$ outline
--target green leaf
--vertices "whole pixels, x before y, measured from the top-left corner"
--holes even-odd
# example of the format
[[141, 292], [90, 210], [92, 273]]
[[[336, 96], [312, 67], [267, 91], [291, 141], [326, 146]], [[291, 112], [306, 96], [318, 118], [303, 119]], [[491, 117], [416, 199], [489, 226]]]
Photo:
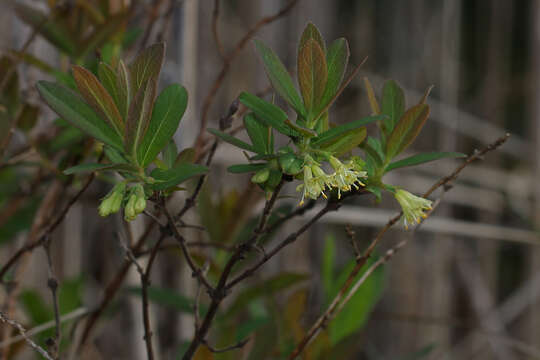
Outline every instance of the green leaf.
[[[329, 325], [329, 332], [331, 344], [335, 345], [348, 336], [361, 329], [366, 323], [373, 308], [380, 298], [383, 288], [384, 273], [381, 267], [372, 273], [354, 295], [343, 309], [333, 320]], [[357, 262], [353, 260], [342, 270], [340, 274], [334, 282], [334, 288], [332, 292], [328, 294], [327, 299], [331, 299], [336, 295]], [[375, 260], [370, 259], [363, 271], [360, 271], [358, 275], [353, 279], [353, 285], [362, 276], [365, 271]]]
[[148, 129], [151, 117], [153, 104], [155, 99], [157, 85], [155, 79], [150, 79], [143, 88], [139, 89], [139, 90], [129, 107], [125, 131], [124, 143], [125, 145], [125, 152], [132, 156], [133, 160], [138, 162], [138, 149]]
[[243, 149], [246, 150], [257, 153], [257, 149], [254, 146], [247, 143], [233, 136], [215, 129], [207, 129], [207, 131], [218, 137], [224, 141], [238, 147]]
[[313, 23], [309, 22], [306, 26], [302, 34], [301, 38], [299, 42], [298, 50], [299, 54], [301, 50], [308, 41], [309, 40], [314, 40], [320, 47], [325, 53], [326, 47], [325, 42], [320, 32], [317, 28]]
[[257, 121], [255, 113], [248, 113], [244, 118], [244, 126], [253, 145], [256, 150], [256, 152], [261, 154], [270, 153], [269, 148], [268, 130], [269, 128], [266, 124], [261, 121]]
[[132, 85], [132, 91], [136, 92], [143, 86], [145, 82], [151, 79], [157, 82], [163, 63], [165, 55], [165, 47], [164, 43], [157, 43], [147, 48], [140, 53], [129, 67]]
[[324, 143], [324, 145], [320, 147], [321, 150], [333, 153], [335, 157], [336, 156], [340, 156], [346, 153], [351, 151], [362, 143], [366, 137], [367, 131], [365, 127], [357, 128], [356, 129], [350, 130], [337, 139], [331, 142]]
[[285, 125], [285, 122], [288, 118], [286, 113], [278, 107], [261, 99], [256, 96], [246, 92], [242, 92], [239, 97], [239, 99], [243, 104], [254, 112], [261, 120], [281, 133], [288, 136], [295, 137], [301, 136], [300, 134], [289, 126]]
[[98, 66], [98, 77], [100, 81], [103, 86], [107, 91], [112, 98], [118, 109], [120, 110], [121, 103], [120, 98], [120, 91], [118, 87], [118, 76], [115, 70], [110, 66], [106, 63], [100, 62]]
[[381, 113], [388, 116], [383, 122], [383, 131], [386, 135], [390, 134], [405, 111], [405, 96], [403, 91], [399, 85], [393, 80], [389, 80], [384, 83], [381, 107]]
[[177, 155], [176, 161], [175, 159], [175, 164], [183, 163], [188, 162], [186, 163], [191, 163], [195, 162], [196, 152], [194, 148], [187, 148], [183, 150]]
[[37, 88], [42, 97], [53, 110], [61, 117], [70, 122], [91, 136], [117, 149], [122, 149], [122, 141], [118, 134], [103, 121], [79, 96], [63, 86], [45, 81], [38, 81]]
[[138, 159], [141, 166], [145, 167], [152, 162], [174, 135], [179, 125], [181, 119], [187, 107], [188, 95], [184, 87], [177, 84], [173, 84], [163, 90], [156, 100], [153, 109], [148, 129], [139, 147], [138, 154]]
[[351, 130], [356, 129], [384, 118], [384, 116], [378, 115], [372, 116], [365, 117], [361, 119], [353, 121], [347, 123], [330, 129], [311, 140], [311, 144], [317, 146], [321, 146], [338, 138]]
[[171, 168], [175, 165], [176, 159], [178, 155], [178, 150], [175, 142], [174, 139], [171, 139], [162, 151], [162, 157], [163, 161], [167, 167], [167, 168]]
[[268, 165], [264, 163], [257, 163], [255, 164], [243, 164], [233, 165], [227, 168], [228, 171], [232, 173], [242, 173], [255, 172], [264, 168]]
[[453, 152], [431, 152], [429, 153], [423, 153], [411, 156], [401, 160], [393, 162], [386, 167], [386, 172], [388, 172], [399, 168], [417, 165], [441, 159], [446, 158], [463, 158], [467, 156], [461, 153]]
[[286, 125], [295, 131], [303, 135], [303, 137], [307, 138], [311, 138], [317, 136], [317, 133], [313, 130], [301, 126], [293, 123], [288, 119], [285, 120], [285, 125]]
[[361, 148], [372, 158], [375, 162], [376, 168], [381, 167], [384, 163], [384, 156], [382, 156], [379, 150], [377, 150], [378, 147], [373, 142], [371, 139], [373, 139], [372, 137], [368, 137], [367, 141], [362, 144]]
[[400, 153], [408, 147], [416, 137], [425, 123], [429, 115], [430, 110], [428, 104], [419, 104], [412, 107], [404, 113], [390, 135], [386, 144], [386, 152], [387, 158], [391, 159]]
[[321, 107], [319, 105], [324, 93], [328, 76], [328, 72], [325, 55], [323, 50], [316, 41], [312, 39], [308, 39], [304, 45], [300, 50], [298, 56], [298, 79], [305, 106], [308, 114], [313, 114], [315, 110]]
[[226, 311], [225, 316], [229, 317], [246, 308], [247, 305], [251, 303], [256, 299], [262, 297], [268, 297], [269, 295], [277, 293], [292, 286], [308, 279], [310, 275], [286, 272], [274, 276], [268, 279], [260, 281], [254, 285], [240, 292], [236, 298]]
[[168, 170], [156, 169], [152, 171], [151, 175], [157, 182], [151, 185], [152, 189], [157, 190], [164, 190], [173, 187], [194, 176], [200, 175], [204, 174], [208, 172], [208, 168], [201, 165], [185, 163], [177, 164], [174, 168]]
[[117, 73], [117, 78], [118, 100], [118, 107], [123, 118], [125, 119], [127, 118], [132, 96], [132, 92], [130, 82], [131, 82], [129, 72], [124, 62], [121, 59], [118, 64]]
[[77, 46], [75, 40], [69, 35], [72, 35], [70, 31], [62, 24], [56, 21], [59, 15], [52, 12], [51, 14], [47, 15], [29, 6], [19, 3], [15, 4], [15, 10], [20, 19], [29, 25], [40, 34], [55, 47], [69, 55], [74, 55]]
[[323, 109], [331, 100], [337, 92], [344, 77], [347, 66], [350, 53], [347, 40], [343, 38], [339, 38], [330, 45], [326, 58], [328, 73], [328, 77], [327, 82], [318, 110]]
[[[164, 288], [160, 288], [152, 286], [149, 286], [147, 290], [148, 290], [148, 297], [150, 301], [156, 304], [170, 308], [179, 312], [189, 313], [193, 313], [194, 305], [193, 300], [186, 297], [180, 294], [174, 289]], [[141, 296], [142, 292], [141, 287], [130, 287], [126, 290], [131, 294]]]
[[255, 40], [255, 46], [261, 57], [267, 75], [273, 87], [281, 97], [289, 103], [297, 113], [304, 117], [305, 117], [306, 113], [300, 97], [287, 70], [274, 52], [259, 40]]
[[138, 170], [133, 166], [129, 164], [110, 164], [90, 163], [86, 163], [70, 167], [62, 172], [67, 175], [82, 173], [88, 173], [98, 171], [110, 170], [133, 171]]
[[113, 99], [108, 92], [94, 75], [87, 70], [79, 66], [73, 66], [72, 70], [74, 78], [80, 93], [87, 102], [102, 118], [106, 120], [111, 127], [121, 136], [124, 129], [124, 123], [119, 111], [117, 108]]
[[121, 164], [128, 163], [128, 161], [123, 154], [123, 153], [109, 146], [104, 146], [104, 151], [107, 158], [112, 162], [116, 164]]

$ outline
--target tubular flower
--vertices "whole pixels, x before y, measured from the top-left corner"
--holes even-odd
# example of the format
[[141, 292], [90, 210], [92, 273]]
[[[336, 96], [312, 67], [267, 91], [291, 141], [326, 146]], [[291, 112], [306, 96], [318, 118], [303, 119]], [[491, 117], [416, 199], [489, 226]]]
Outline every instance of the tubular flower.
[[106, 196], [102, 201], [98, 209], [100, 216], [106, 217], [110, 214], [115, 213], [119, 211], [123, 200], [126, 186], [125, 183], [121, 182], [116, 185]]
[[416, 196], [411, 193], [407, 191], [402, 189], [398, 189], [395, 193], [395, 198], [399, 203], [402, 209], [403, 213], [402, 219], [405, 227], [407, 230], [409, 226], [418, 224], [428, 216], [424, 212], [432, 209], [432, 201], [421, 197]]
[[306, 197], [316, 200], [321, 194], [326, 198], [326, 196], [324, 193], [325, 188], [330, 186], [328, 179], [328, 175], [317, 165], [306, 165], [303, 170], [304, 172], [304, 183], [299, 185], [296, 189], [296, 191], [303, 191], [302, 198], [299, 205], [303, 204]]
[[338, 198], [342, 197], [341, 196], [341, 191], [350, 191], [353, 187], [356, 189], [365, 184], [360, 181], [360, 178], [367, 178], [367, 173], [359, 170], [357, 165], [353, 161], [349, 161], [345, 163], [343, 163], [338, 159], [332, 156], [331, 156], [329, 160], [330, 164], [335, 170], [334, 174], [330, 175], [331, 179], [331, 186], [338, 188]]

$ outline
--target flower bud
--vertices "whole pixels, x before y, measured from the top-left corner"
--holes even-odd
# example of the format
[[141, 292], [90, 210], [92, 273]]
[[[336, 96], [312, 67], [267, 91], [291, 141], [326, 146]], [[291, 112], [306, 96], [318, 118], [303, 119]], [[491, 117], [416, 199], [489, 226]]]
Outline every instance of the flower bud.
[[136, 214], [140, 214], [141, 213], [145, 210], [146, 206], [146, 200], [143, 196], [142, 198], [137, 198], [137, 199], [134, 205], [134, 209]]
[[124, 217], [126, 221], [131, 221], [135, 219], [137, 215], [135, 211], [135, 205], [137, 198], [137, 197], [133, 192], [129, 197], [129, 198], [124, 210]]
[[254, 183], [260, 184], [266, 182], [268, 179], [270, 174], [270, 170], [266, 167], [260, 170], [252, 176], [251, 181]]

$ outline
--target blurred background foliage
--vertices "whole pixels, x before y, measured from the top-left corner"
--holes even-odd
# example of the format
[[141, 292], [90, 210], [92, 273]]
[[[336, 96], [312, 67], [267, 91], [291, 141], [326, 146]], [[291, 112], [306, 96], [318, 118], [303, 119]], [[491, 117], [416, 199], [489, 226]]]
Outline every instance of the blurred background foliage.
[[[482, 163], [473, 165], [445, 198], [436, 215], [414, 233], [391, 231], [380, 252], [401, 238], [415, 236], [415, 240], [386, 267], [374, 273], [347, 306], [306, 350], [304, 359], [501, 359], [540, 358], [540, 256], [537, 230], [540, 219], [538, 141], [540, 34], [540, 6], [533, 0], [394, 1], [390, 0], [300, 0], [288, 15], [263, 29], [256, 35], [270, 45], [294, 73], [297, 41], [307, 21], [313, 21], [329, 39], [345, 36], [351, 44], [351, 62], [356, 65], [367, 55], [368, 62], [334, 107], [333, 118], [350, 120], [370, 113], [361, 77], [369, 77], [378, 94], [384, 79], [394, 78], [402, 85], [408, 98], [419, 99], [427, 86], [435, 85], [429, 100], [432, 116], [409, 155], [424, 150], [471, 152], [508, 131], [514, 135], [505, 147]], [[179, 148], [190, 146], [197, 135], [206, 97], [223, 63], [212, 34], [215, 1], [177, 0], [138, 1], [118, 0], [36, 1], [11, 0], [0, 5], [0, 263], [38, 234], [41, 224], [52, 217], [64, 202], [85, 184], [85, 176], [64, 176], [62, 170], [100, 153], [101, 149], [74, 127], [55, 117], [40, 100], [33, 84], [44, 78], [75, 87], [69, 68], [75, 63], [96, 71], [99, 58], [111, 63], [132, 56], [153, 41], [167, 41], [168, 48], [160, 86], [179, 81], [190, 93], [187, 114], [175, 139]], [[220, 310], [211, 338], [216, 348], [249, 338], [243, 349], [216, 355], [201, 347], [196, 359], [284, 359], [337, 292], [354, 263], [353, 249], [344, 226], [350, 224], [361, 249], [397, 208], [386, 198], [378, 205], [368, 198], [354, 201], [326, 219], [237, 291]], [[119, 240], [133, 244], [150, 220], [144, 218], [127, 227], [119, 218], [98, 218], [95, 208], [110, 186], [108, 176], [100, 174], [53, 235], [53, 265], [60, 283], [59, 300], [63, 323], [62, 349], [71, 355], [69, 346], [79, 341], [88, 311], [95, 308], [125, 261]], [[243, 178], [226, 173], [226, 167], [245, 160], [240, 152], [221, 144], [214, 162], [220, 165], [205, 184], [197, 204], [197, 212], [185, 221], [206, 227], [206, 233], [186, 226], [185, 236], [195, 242], [212, 242], [214, 247], [194, 247], [194, 258], [202, 265], [207, 263], [209, 278], [214, 281], [227, 260], [227, 249], [247, 238], [256, 225], [264, 194]], [[149, 293], [155, 342], [161, 359], [175, 359], [181, 355], [192, 334], [197, 290], [177, 248], [169, 244], [157, 263]], [[80, 356], [89, 359], [144, 359], [140, 305], [140, 286], [135, 269], [131, 269]], [[4, 275], [0, 305], [28, 328], [44, 329], [33, 337], [42, 346], [53, 332], [53, 311], [47, 287], [46, 258], [39, 248], [20, 266]], [[241, 91], [261, 92], [269, 85], [250, 45], [233, 61], [208, 115], [212, 128]], [[261, 17], [278, 11], [287, 1], [221, 0], [217, 28], [224, 53], [229, 53], [238, 39]], [[395, 172], [393, 180], [419, 193], [453, 167], [451, 161]], [[20, 340], [7, 349], [8, 327], [0, 326], [1, 359], [37, 358]], [[295, 208], [297, 198], [285, 199], [269, 218], [271, 224]], [[294, 222], [260, 240], [262, 246], [286, 235], [300, 223]], [[199, 311], [203, 316], [209, 300], [202, 290]], [[185, 195], [180, 194], [172, 203], [182, 205]], [[154, 242], [160, 234], [155, 228], [149, 238]]]

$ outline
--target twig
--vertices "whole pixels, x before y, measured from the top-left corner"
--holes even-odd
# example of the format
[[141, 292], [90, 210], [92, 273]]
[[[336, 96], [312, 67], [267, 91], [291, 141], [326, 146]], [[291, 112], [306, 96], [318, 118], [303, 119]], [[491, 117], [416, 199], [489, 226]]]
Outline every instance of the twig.
[[291, 234], [280, 243], [276, 247], [266, 254], [266, 256], [250, 267], [233, 279], [227, 284], [226, 289], [229, 290], [243, 280], [251, 276], [263, 265], [273, 257], [285, 247], [297, 240], [297, 238], [328, 212], [338, 210], [340, 206], [340, 202], [330, 202], [323, 208], [305, 224], [295, 232]]
[[47, 285], [51, 292], [53, 306], [55, 326], [55, 332], [54, 337], [51, 342], [52, 354], [55, 359], [59, 359], [59, 353], [61, 338], [61, 327], [60, 314], [58, 294], [57, 292], [58, 288], [58, 281], [54, 273], [53, 268], [52, 259], [50, 250], [51, 240], [48, 236], [43, 245], [46, 255], [48, 267], [48, 278]]
[[221, 303], [228, 293], [227, 282], [232, 270], [236, 263], [243, 259], [246, 252], [253, 248], [265, 228], [267, 220], [283, 186], [284, 181], [283, 178], [274, 190], [272, 196], [266, 203], [258, 224], [251, 237], [245, 242], [239, 245], [236, 250], [231, 256], [227, 262], [221, 274], [215, 289], [208, 292], [212, 300], [209, 308], [200, 327], [196, 328], [194, 338], [185, 353], [182, 359], [185, 360], [191, 359], [200, 345], [205, 343], [205, 339], [219, 307]]
[[[182, 218], [184, 214], [196, 204], [196, 200], [199, 194], [206, 179], [207, 175], [200, 176], [195, 189], [193, 193], [185, 202], [184, 206], [178, 213], [175, 218], [179, 219]], [[226, 114], [220, 118], [219, 125], [221, 131], [227, 129], [231, 126], [232, 120], [234, 116], [238, 110], [239, 103], [237, 99], [231, 103]], [[212, 146], [210, 150], [205, 164], [207, 167], [210, 166], [218, 146], [218, 139], [215, 139]], [[197, 162], [203, 154], [202, 153], [197, 156], [195, 160]]]
[[208, 349], [210, 352], [215, 353], [222, 353], [234, 350], [243, 348], [250, 340], [249, 336], [248, 338], [245, 339], [237, 343], [236, 344], [221, 348], [215, 348], [211, 346], [206, 342], [204, 342], [204, 344]]
[[[236, 249], [233, 245], [229, 245], [216, 242], [204, 241], [186, 241], [186, 246], [196, 248], [213, 248], [226, 251], [233, 251]], [[175, 243], [170, 244], [164, 244], [160, 246], [159, 251], [165, 251], [175, 249], [179, 249], [179, 244]], [[134, 254], [136, 258], [143, 256], [149, 255], [152, 251], [152, 249], [145, 249], [147, 250], [142, 250], [135, 253]]]
[[356, 260], [357, 258], [358, 260], [361, 254], [360, 250], [356, 241], [356, 234], [351, 225], [349, 223], [345, 228], [346, 233], [348, 237], [354, 252]]
[[[129, 259], [126, 259], [116, 274], [104, 290], [104, 295], [98, 306], [91, 312], [87, 321], [86, 321], [77, 351], [79, 353], [88, 339], [97, 322], [120, 288], [129, 269], [132, 263]], [[147, 227], [144, 232], [139, 238], [133, 247], [130, 249], [132, 253], [136, 253], [141, 249], [149, 235], [155, 227], [155, 222], [151, 222]], [[166, 237], [165, 233], [161, 233], [160, 237]]]
[[31, 340], [27, 335], [25, 330], [22, 325], [15, 321], [8, 318], [0, 311], [0, 321], [9, 325], [17, 329], [20, 334], [29, 345], [37, 352], [46, 359], [50, 360], [54, 360], [45, 349], [44, 349]]
[[135, 266], [140, 276], [142, 297], [142, 309], [144, 329], [145, 331], [144, 338], [146, 346], [148, 358], [150, 360], [154, 360], [154, 354], [152, 342], [152, 333], [151, 329], [149, 307], [148, 292], [148, 288], [150, 285], [150, 278], [152, 266], [155, 260], [162, 241], [164, 240], [165, 236], [161, 236], [153, 247], [153, 248], [145, 270], [139, 263], [131, 250], [121, 240], [120, 242], [126, 254], [126, 256]]
[[[71, 312], [60, 317], [60, 322], [63, 323], [67, 322], [71, 320], [80, 318], [88, 314], [89, 310], [85, 308], [79, 308]], [[25, 332], [27, 336], [32, 336], [48, 330], [56, 326], [56, 320], [52, 320], [47, 322], [30, 329]], [[1, 343], [0, 344], [0, 348], [3, 348], [19, 341], [24, 340], [24, 337], [21, 335], [9, 338]]]
[[[290, 360], [296, 359], [305, 348], [317, 335], [321, 329], [325, 326], [326, 322], [334, 316], [335, 311], [350, 288], [354, 279], [372, 254], [375, 248], [382, 238], [382, 237], [400, 218], [402, 214], [401, 212], [389, 221], [379, 232], [375, 237], [362, 256], [357, 258], [357, 264], [350, 273], [347, 279], [334, 299], [325, 312], [316, 321], [308, 331], [304, 337], [297, 345], [288, 358]], [[510, 134], [506, 134], [493, 143], [467, 157], [462, 164], [455, 169], [451, 174], [443, 178], [434, 184], [423, 196], [425, 198], [430, 195], [438, 188], [443, 187], [444, 192], [450, 190], [449, 184], [456, 179], [460, 172], [467, 166], [487, 153], [496, 149], [506, 142]], [[437, 201], [428, 215], [432, 213], [438, 203]], [[380, 259], [374, 265], [382, 261], [378, 266], [385, 262]], [[352, 296], [352, 290], [348, 297]], [[358, 286], [363, 283], [364, 279]], [[340, 305], [339, 309], [343, 308]]]
[[173, 217], [168, 210], [166, 206], [165, 202], [163, 198], [160, 199], [161, 203], [160, 204], [168, 220], [168, 225], [171, 230], [174, 237], [180, 245], [182, 252], [186, 261], [192, 272], [192, 276], [195, 277], [206, 287], [207, 291], [211, 292], [214, 290], [212, 286], [208, 281], [204, 275], [202, 271], [195, 263], [187, 247], [185, 238], [181, 235], [176, 225]]
[[239, 54], [253, 36], [263, 27], [279, 19], [288, 13], [296, 4], [299, 0], [291, 0], [283, 8], [273, 15], [262, 18], [239, 40], [234, 48], [223, 60], [222, 68], [213, 83], [208, 94], [206, 96], [202, 105], [200, 130], [195, 142], [195, 148], [197, 153], [201, 152], [204, 134], [207, 126], [209, 110], [219, 89], [221, 86], [230, 68], [232, 62]]
[[217, 50], [219, 54], [222, 59], [225, 59], [225, 53], [222, 42], [221, 41], [219, 37], [218, 28], [218, 22], [220, 10], [220, 0], [215, 0], [214, 3], [214, 7], [212, 15], [212, 31]]
[[58, 215], [45, 229], [39, 237], [35, 241], [25, 245], [11, 256], [0, 270], [0, 282], [2, 282], [5, 274], [25, 253], [30, 252], [36, 248], [43, 245], [47, 238], [62, 222], [72, 206], [74, 205], [90, 185], [95, 177], [93, 172], [88, 178], [86, 182], [80, 190], [71, 198]]

